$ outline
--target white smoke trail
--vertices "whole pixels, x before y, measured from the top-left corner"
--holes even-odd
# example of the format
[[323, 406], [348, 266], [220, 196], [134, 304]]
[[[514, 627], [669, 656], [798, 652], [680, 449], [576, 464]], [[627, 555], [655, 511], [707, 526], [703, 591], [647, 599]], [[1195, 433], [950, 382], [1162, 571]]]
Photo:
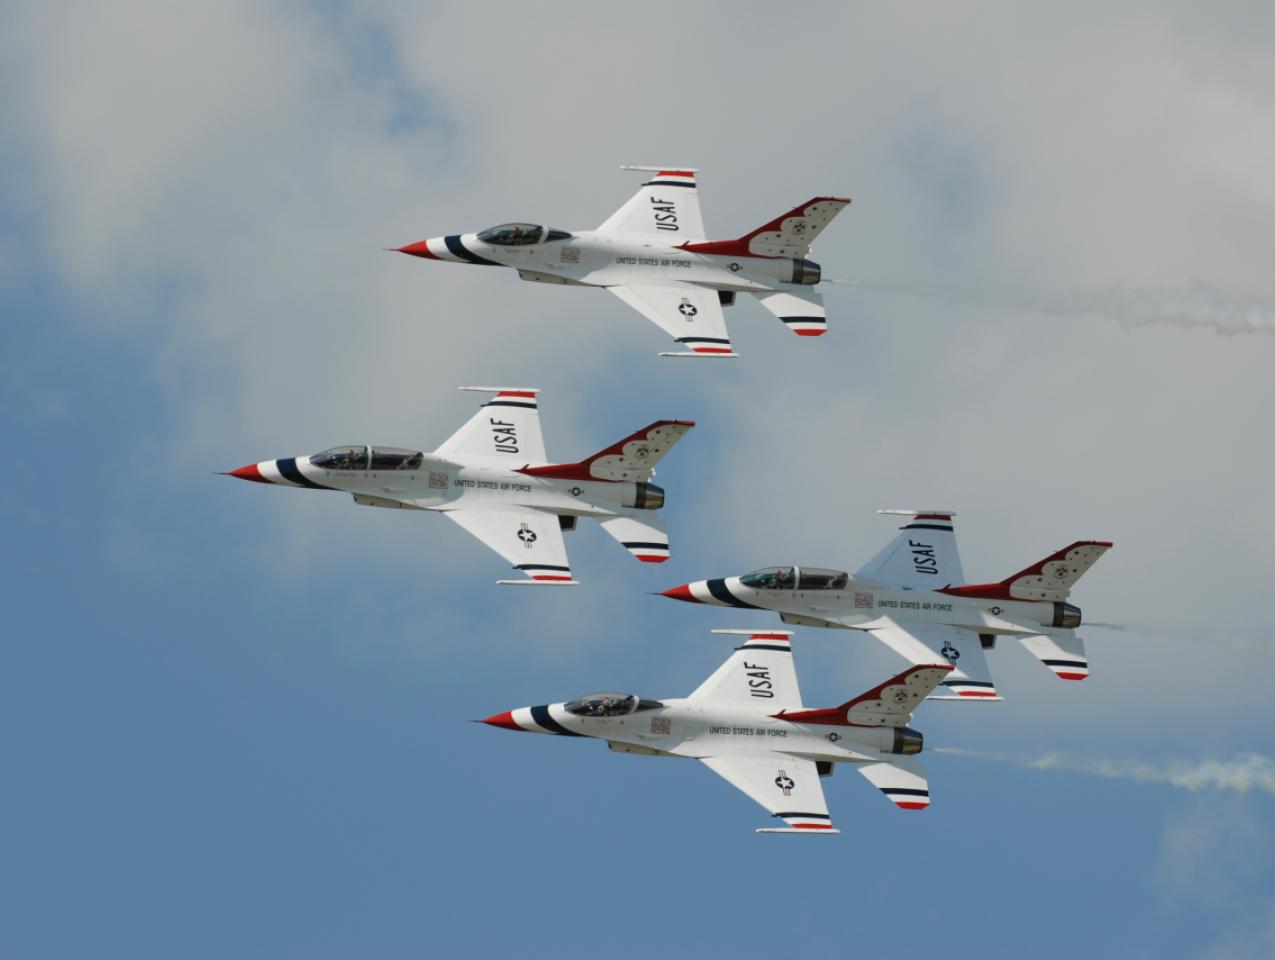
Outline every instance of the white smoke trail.
[[1115, 287], [1089, 293], [1063, 294], [1008, 289], [992, 290], [927, 284], [858, 282], [856, 286], [869, 291], [899, 294], [935, 300], [951, 301], [994, 309], [1015, 309], [1054, 317], [1075, 318], [1089, 316], [1107, 317], [1129, 327], [1163, 324], [1186, 328], [1204, 328], [1226, 337], [1260, 333], [1275, 334], [1275, 304], [1254, 299], [1242, 299], [1207, 284], [1197, 283], [1183, 290], [1138, 290]]
[[1218, 633], [1215, 628], [1169, 624], [1161, 625], [1130, 623], [1121, 624], [1085, 621], [1085, 628], [1148, 637], [1170, 643], [1188, 644], [1203, 649], [1220, 646], [1238, 650], [1268, 653], [1275, 652], [1275, 640], [1231, 633]]
[[1230, 760], [1176, 761], [1160, 764], [1131, 761], [1081, 761], [1053, 753], [1035, 757], [993, 752], [939, 747], [934, 752], [1007, 763], [1024, 768], [1040, 770], [1058, 770], [1088, 774], [1110, 779], [1129, 780], [1146, 783], [1162, 783], [1194, 792], [1207, 789], [1226, 790], [1243, 794], [1251, 790], [1275, 795], [1275, 761], [1255, 753], [1240, 754]]

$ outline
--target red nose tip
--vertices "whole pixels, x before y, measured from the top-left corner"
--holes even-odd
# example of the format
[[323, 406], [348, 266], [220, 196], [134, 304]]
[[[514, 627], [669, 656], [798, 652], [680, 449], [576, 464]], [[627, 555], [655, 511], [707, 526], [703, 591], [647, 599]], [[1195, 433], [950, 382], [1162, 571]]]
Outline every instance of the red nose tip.
[[256, 464], [251, 464], [226, 473], [225, 474], [246, 480], [263, 483], [268, 483], [272, 482], [262, 476]]
[[663, 596], [688, 602], [700, 602], [692, 594], [689, 585], [680, 585], [662, 592]]
[[398, 252], [429, 259], [439, 259], [436, 255], [431, 252], [428, 247], [428, 241], [421, 241], [398, 248]]
[[490, 725], [518, 731], [523, 729], [513, 720], [512, 711], [507, 711], [488, 717], [480, 722]]

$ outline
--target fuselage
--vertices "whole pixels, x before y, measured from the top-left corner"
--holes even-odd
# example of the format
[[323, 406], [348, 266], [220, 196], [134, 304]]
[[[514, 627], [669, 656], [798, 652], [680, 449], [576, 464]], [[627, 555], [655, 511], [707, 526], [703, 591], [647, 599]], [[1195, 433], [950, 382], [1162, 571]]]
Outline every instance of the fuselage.
[[452, 262], [517, 268], [524, 279], [537, 282], [598, 286], [654, 284], [670, 281], [688, 282], [723, 291], [762, 293], [781, 289], [780, 284], [812, 285], [820, 281], [820, 269], [812, 261], [782, 257], [762, 257], [751, 255], [719, 255], [694, 252], [672, 244], [645, 242], [594, 231], [571, 232], [549, 230], [530, 224], [515, 225], [539, 231], [535, 242], [495, 243], [482, 238], [501, 228], [472, 233], [434, 238], [401, 248], [402, 252], [429, 259]]
[[[262, 461], [230, 472], [239, 478], [301, 488], [336, 490], [349, 493], [362, 505], [427, 510], [447, 510], [474, 506], [497, 507], [503, 504], [529, 507], [564, 516], [609, 517], [624, 509], [656, 509], [664, 503], [663, 490], [654, 484], [619, 481], [568, 480], [526, 475], [503, 464], [477, 460], [461, 463], [429, 454], [382, 447], [356, 445], [345, 448], [334, 448], [322, 454]], [[378, 451], [395, 451], [379, 457]]]
[[[695, 758], [753, 754], [772, 750], [825, 762], [873, 762], [888, 754], [915, 754], [922, 750], [922, 738], [916, 731], [888, 726], [862, 726], [797, 723], [774, 717], [786, 707], [768, 701], [762, 706], [747, 702], [676, 699], [650, 701], [624, 695], [602, 694], [566, 702], [516, 709], [484, 719], [485, 724], [527, 732], [591, 737], [608, 741], [614, 751]], [[630, 698], [640, 704], [630, 712], [616, 716], [581, 716], [582, 703], [605, 696]], [[788, 705], [787, 710], [801, 710], [799, 706]]]
[[684, 601], [778, 612], [785, 622], [799, 625], [867, 629], [883, 618], [929, 622], [969, 629], [983, 635], [1029, 635], [1035, 623], [1045, 627], [1074, 627], [1080, 624], [1080, 610], [1069, 604], [962, 595], [963, 587], [945, 587], [934, 590], [895, 588], [871, 581], [857, 580], [837, 571], [816, 570], [812, 585], [806, 587], [804, 571], [816, 568], [778, 567], [736, 577], [697, 581], [664, 591], [663, 596]]

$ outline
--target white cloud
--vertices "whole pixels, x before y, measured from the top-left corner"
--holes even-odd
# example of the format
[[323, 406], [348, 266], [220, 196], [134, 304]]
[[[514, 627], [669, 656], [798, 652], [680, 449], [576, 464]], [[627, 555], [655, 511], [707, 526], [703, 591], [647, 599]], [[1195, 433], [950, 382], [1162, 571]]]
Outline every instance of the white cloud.
[[[1204, 330], [1266, 329], [1274, 296], [1267, 255], [1275, 244], [1275, 132], [1265, 120], [1275, 64], [1233, 17], [1070, 8], [1048, 13], [819, 5], [794, 18], [787, 9], [656, 4], [618, 32], [609, 10], [505, 4], [419, 8], [361, 5], [321, 14], [298, 4], [149, 5], [30, 6], [11, 12], [4, 36], [6, 202], [28, 216], [35, 244], [90, 322], [154, 345], [138, 374], [162, 379], [172, 406], [168, 434], [148, 438], [153, 483], [186, 483], [191, 474], [360, 438], [426, 447], [440, 442], [471, 408], [455, 384], [504, 380], [543, 387], [550, 452], [584, 451], [654, 415], [696, 416], [701, 424], [663, 471], [680, 506], [669, 582], [790, 560], [854, 568], [892, 533], [873, 507], [910, 504], [957, 509], [969, 575], [1000, 577], [1078, 536], [1112, 537], [1117, 545], [1076, 591], [1087, 615], [1109, 622], [1207, 621], [1218, 634], [1256, 634], [1275, 524], [1268, 414], [1275, 401], [1268, 337], [1207, 337]], [[709, 232], [733, 236], [814, 193], [847, 193], [856, 199], [815, 251], [830, 275], [860, 277], [863, 288], [830, 287], [831, 333], [812, 343], [793, 338], [753, 303], [729, 315], [742, 360], [701, 366], [656, 359], [663, 335], [602, 293], [522, 285], [508, 273], [417, 262], [379, 248], [517, 216], [571, 228], [601, 222], [635, 184], [616, 164], [656, 160], [700, 165]], [[485, 577], [483, 553], [422, 549], [461, 534], [413, 516], [410, 536], [365, 538], [365, 513], [248, 489], [240, 499], [304, 562], [326, 538], [358, 543], [363, 559]], [[1136, 667], [1148, 644], [1093, 637], [1094, 678], [1057, 709], [1105, 719], [1124, 706], [1125, 689], [1101, 681]], [[1238, 653], [1166, 664], [1156, 688], [1225, 682], [1262, 694], [1260, 671], [1234, 676]], [[1014, 676], [1014, 661], [998, 651], [992, 667]], [[611, 596], [634, 583], [612, 568]], [[931, 292], [905, 298], [873, 285]]]

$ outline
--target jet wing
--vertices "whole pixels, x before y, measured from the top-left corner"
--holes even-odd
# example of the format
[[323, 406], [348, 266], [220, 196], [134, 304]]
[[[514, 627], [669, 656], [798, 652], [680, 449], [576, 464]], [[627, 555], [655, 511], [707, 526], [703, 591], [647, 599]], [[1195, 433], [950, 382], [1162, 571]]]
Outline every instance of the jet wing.
[[858, 767], [858, 771], [884, 794], [887, 798], [903, 809], [924, 809], [930, 803], [927, 779], [922, 765], [909, 757], [896, 757], [884, 762], [870, 763]]
[[527, 576], [530, 580], [500, 580], [501, 584], [579, 585], [572, 577], [566, 553], [564, 540], [558, 516], [530, 508], [488, 509], [467, 509], [463, 507], [442, 512], [446, 516], [504, 558]]
[[692, 357], [736, 357], [730, 341], [717, 291], [680, 281], [671, 280], [657, 284], [619, 285], [604, 288], [649, 319], [688, 349], [680, 352], [665, 352], [661, 356]]
[[832, 826], [815, 762], [776, 751], [775, 753], [700, 758], [704, 764], [769, 811], [773, 817], [781, 818], [788, 824], [788, 828], [761, 828], [758, 833], [792, 833], [833, 834], [840, 832]]
[[481, 457], [525, 464], [547, 462], [539, 418], [537, 388], [461, 387], [462, 390], [495, 393], [467, 422], [434, 452], [439, 457]]
[[621, 169], [651, 172], [654, 176], [642, 184], [636, 194], [597, 228], [597, 232], [637, 239], [652, 240], [664, 244], [699, 242], [705, 239], [694, 167], [665, 168], [646, 166], [626, 166]]
[[906, 510], [880, 510], [885, 514], [901, 514], [909, 518], [896, 537], [855, 573], [856, 578], [875, 581], [892, 586], [931, 590], [965, 583], [954, 531], [953, 513], [944, 511], [922, 512]]
[[739, 701], [766, 707], [773, 703], [799, 707], [802, 702], [790, 644], [792, 631], [717, 629], [712, 633], [747, 637], [727, 660], [689, 695], [688, 700], [721, 699]]
[[1001, 700], [992, 681], [980, 640], [975, 632], [948, 625], [917, 621], [898, 622], [888, 618], [881, 618], [863, 628], [913, 664], [922, 665], [950, 663], [953, 669], [942, 682], [942, 687], [953, 697]]

